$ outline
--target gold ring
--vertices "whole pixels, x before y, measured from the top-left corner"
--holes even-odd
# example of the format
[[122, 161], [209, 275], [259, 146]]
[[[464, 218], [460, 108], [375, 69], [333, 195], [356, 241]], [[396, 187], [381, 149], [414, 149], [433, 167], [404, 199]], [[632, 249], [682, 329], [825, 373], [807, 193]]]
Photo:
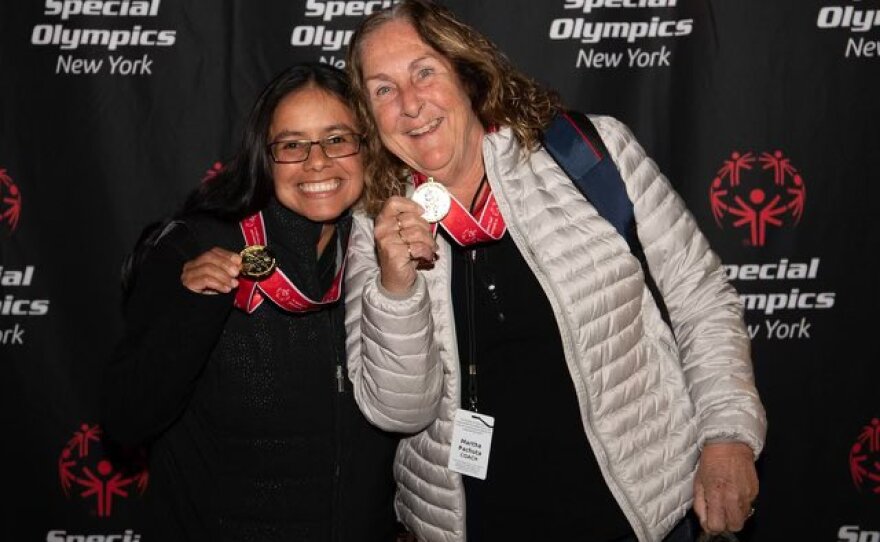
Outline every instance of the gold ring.
[[402, 226], [400, 222], [399, 217], [396, 217], [397, 227], [397, 232], [400, 239], [405, 245], [407, 250], [408, 256], [410, 260], [414, 259], [413, 255], [412, 255], [410, 243], [405, 239], [402, 233]]
[[399, 218], [396, 218], [397, 224], [397, 232], [399, 237], [402, 242], [408, 246], [409, 246], [409, 242], [405, 239], [402, 233], [402, 226], [400, 222]]

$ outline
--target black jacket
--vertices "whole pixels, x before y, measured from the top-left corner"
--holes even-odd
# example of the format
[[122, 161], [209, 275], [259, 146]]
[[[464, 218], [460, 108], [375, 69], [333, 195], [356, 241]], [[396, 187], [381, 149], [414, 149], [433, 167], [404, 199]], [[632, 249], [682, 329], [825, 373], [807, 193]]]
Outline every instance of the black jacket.
[[[142, 265], [125, 309], [126, 333], [105, 378], [105, 432], [111, 441], [124, 447], [150, 445], [150, 485], [145, 495], [150, 515], [145, 532], [146, 540], [327, 541], [392, 541], [394, 531], [392, 461], [398, 438], [372, 427], [358, 412], [345, 374], [343, 311], [341, 302], [322, 310], [298, 314], [286, 313], [267, 300], [251, 316], [232, 307], [233, 295], [201, 295], [190, 292], [179, 282], [183, 264], [215, 245], [237, 252], [245, 245], [238, 225], [202, 217], [185, 220], [165, 234]], [[336, 242], [332, 242], [318, 260], [315, 248], [321, 227], [272, 202], [264, 212], [269, 244], [285, 273], [312, 299], [319, 299], [335, 276]], [[347, 240], [350, 220], [341, 219], [337, 234]]]

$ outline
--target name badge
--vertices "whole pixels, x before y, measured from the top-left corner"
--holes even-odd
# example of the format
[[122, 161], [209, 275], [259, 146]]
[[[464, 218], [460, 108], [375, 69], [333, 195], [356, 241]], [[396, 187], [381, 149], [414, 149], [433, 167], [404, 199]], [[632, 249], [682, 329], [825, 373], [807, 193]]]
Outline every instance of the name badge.
[[454, 472], [480, 479], [485, 480], [488, 468], [492, 437], [494, 426], [494, 417], [459, 408], [455, 416], [450, 455], [447, 467]]

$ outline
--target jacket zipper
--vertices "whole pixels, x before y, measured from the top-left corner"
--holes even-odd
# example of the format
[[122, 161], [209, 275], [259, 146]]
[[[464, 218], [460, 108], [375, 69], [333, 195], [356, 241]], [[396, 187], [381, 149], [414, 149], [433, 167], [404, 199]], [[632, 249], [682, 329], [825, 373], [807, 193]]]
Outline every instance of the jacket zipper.
[[342, 411], [342, 399], [345, 392], [345, 384], [343, 362], [336, 342], [336, 325], [333, 309], [325, 311], [329, 318], [331, 343], [335, 362], [334, 380], [333, 385], [335, 390], [333, 394], [334, 420], [334, 455], [331, 511], [331, 540], [336, 541], [341, 540], [343, 531], [342, 524], [344, 518], [340, 511], [341, 499], [341, 471], [343, 450]]

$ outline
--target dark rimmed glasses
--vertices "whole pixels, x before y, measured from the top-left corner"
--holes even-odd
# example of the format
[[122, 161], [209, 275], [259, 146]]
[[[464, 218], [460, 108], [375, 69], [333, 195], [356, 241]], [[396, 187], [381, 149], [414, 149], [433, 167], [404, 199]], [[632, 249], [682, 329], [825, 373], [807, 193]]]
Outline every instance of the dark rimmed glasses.
[[317, 140], [279, 140], [268, 144], [273, 161], [282, 164], [299, 163], [307, 160], [314, 145], [319, 145], [327, 157], [332, 159], [350, 156], [358, 153], [363, 138], [362, 134], [347, 133], [333, 135]]

